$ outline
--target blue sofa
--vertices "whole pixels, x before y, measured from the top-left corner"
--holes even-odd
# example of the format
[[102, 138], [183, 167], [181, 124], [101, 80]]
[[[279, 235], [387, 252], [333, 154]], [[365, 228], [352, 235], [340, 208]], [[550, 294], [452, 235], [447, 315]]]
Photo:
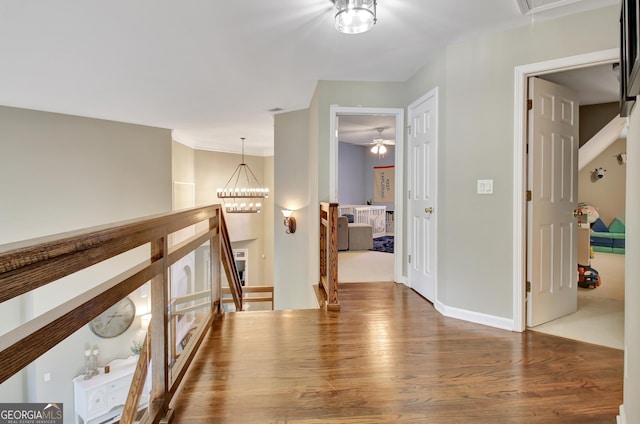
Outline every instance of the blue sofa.
[[607, 227], [599, 217], [591, 226], [592, 231], [590, 235], [590, 244], [594, 251], [599, 252], [603, 252], [625, 254], [625, 225], [621, 220], [617, 218], [613, 220], [611, 224]]

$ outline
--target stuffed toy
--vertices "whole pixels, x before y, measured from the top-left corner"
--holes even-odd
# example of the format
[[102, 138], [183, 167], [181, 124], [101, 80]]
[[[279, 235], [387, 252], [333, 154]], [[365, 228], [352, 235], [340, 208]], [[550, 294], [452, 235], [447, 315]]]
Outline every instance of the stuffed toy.
[[582, 215], [586, 215], [587, 219], [587, 222], [590, 224], [594, 223], [599, 217], [599, 214], [597, 210], [594, 206], [588, 205], [589, 204], [580, 203], [578, 207], [578, 209], [581, 213]]
[[[595, 207], [584, 203], [580, 203], [578, 207], [578, 211], [580, 212], [580, 220], [584, 216], [586, 216], [587, 222], [591, 226], [599, 217], [599, 213]], [[590, 256], [591, 260], [594, 256], [594, 249], [590, 245]], [[579, 220], [579, 225], [582, 223]]]

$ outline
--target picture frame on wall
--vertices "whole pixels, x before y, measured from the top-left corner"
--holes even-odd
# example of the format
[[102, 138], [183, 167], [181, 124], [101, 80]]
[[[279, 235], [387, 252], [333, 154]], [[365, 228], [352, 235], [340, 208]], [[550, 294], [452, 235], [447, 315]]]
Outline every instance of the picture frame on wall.
[[[628, 8], [629, 2], [634, 2], [637, 0], [623, 0], [622, 5], [620, 19], [620, 58], [619, 69], [620, 91], [620, 117], [629, 117], [636, 100], [635, 95], [630, 95], [629, 76], [630, 78], [629, 66], [633, 66], [628, 57], [630, 46], [634, 43], [637, 51], [638, 40], [637, 35], [634, 42], [630, 42], [628, 37], [634, 37], [629, 33], [628, 16], [629, 18]], [[639, 57], [636, 50], [634, 61], [638, 61]], [[636, 73], [636, 81], [640, 84]], [[637, 18], [635, 25], [637, 29]], [[638, 10], [636, 6], [635, 10]]]

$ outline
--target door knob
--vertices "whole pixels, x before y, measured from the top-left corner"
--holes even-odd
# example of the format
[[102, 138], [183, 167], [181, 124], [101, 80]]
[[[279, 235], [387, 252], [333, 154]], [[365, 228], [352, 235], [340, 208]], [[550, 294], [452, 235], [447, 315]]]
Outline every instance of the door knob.
[[433, 213], [433, 207], [429, 207], [424, 209], [425, 213], [429, 213], [429, 214]]

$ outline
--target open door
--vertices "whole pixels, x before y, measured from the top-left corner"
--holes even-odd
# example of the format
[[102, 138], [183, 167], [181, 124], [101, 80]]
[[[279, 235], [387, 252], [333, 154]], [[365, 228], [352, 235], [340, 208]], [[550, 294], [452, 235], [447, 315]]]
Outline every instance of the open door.
[[565, 87], [537, 78], [530, 78], [528, 87], [531, 106], [528, 115], [528, 169], [527, 188], [531, 194], [527, 206], [527, 279], [528, 283], [527, 304], [527, 326], [532, 327], [575, 312], [577, 308], [577, 220], [573, 213], [577, 208], [577, 177], [579, 140], [578, 113], [579, 103], [577, 93]]
[[411, 182], [410, 193], [410, 218], [411, 258], [409, 266], [411, 288], [433, 303], [437, 300], [436, 284], [437, 246], [437, 149], [438, 135], [437, 131], [438, 115], [438, 93], [435, 89], [409, 106], [409, 121], [411, 125], [411, 133], [409, 137], [409, 157], [411, 161], [409, 178]]

